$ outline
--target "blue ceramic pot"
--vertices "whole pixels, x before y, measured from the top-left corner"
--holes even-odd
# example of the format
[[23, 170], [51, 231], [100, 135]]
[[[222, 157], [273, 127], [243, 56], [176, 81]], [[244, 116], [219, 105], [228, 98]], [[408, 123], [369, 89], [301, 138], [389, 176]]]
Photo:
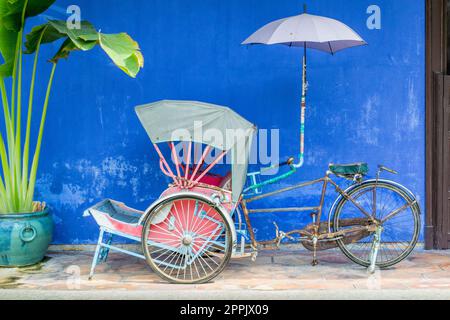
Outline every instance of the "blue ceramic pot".
[[43, 211], [32, 213], [0, 215], [0, 266], [5, 267], [16, 267], [32, 265], [41, 261], [44, 257], [52, 238], [53, 230], [53, 221], [48, 208]]

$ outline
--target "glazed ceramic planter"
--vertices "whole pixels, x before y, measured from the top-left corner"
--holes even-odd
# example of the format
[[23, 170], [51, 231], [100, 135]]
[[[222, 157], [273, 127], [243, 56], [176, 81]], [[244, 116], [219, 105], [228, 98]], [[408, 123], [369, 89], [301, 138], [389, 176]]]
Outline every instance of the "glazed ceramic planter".
[[47, 207], [44, 211], [32, 213], [0, 215], [0, 267], [17, 267], [31, 265], [35, 264], [41, 261], [44, 257], [52, 238], [53, 230], [53, 220]]

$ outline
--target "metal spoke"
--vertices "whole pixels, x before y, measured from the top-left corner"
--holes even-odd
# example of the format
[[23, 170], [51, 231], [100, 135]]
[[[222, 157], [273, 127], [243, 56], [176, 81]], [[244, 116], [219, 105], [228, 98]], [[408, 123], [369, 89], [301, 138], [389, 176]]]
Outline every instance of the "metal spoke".
[[198, 218], [196, 219], [195, 220], [193, 225], [190, 231], [194, 233], [198, 233], [196, 232], [196, 228], [198, 224], [198, 222], [199, 224], [201, 220], [202, 221], [204, 217], [199, 218], [200, 213], [203, 209], [204, 207], [204, 203], [200, 204], [202, 205], [202, 210], [198, 209], [197, 214]]
[[[203, 231], [205, 227], [205, 225], [203, 225], [198, 228], [200, 229], [196, 229], [194, 230], [193, 228], [192, 232], [195, 234], [199, 234], [201, 230], [202, 231]], [[207, 217], [209, 217], [209, 213], [212, 209], [210, 206], [208, 209], [208, 212], [205, 212], [204, 216], [200, 219], [203, 220]]]
[[[167, 232], [169, 231], [163, 228], [158, 224], [154, 224], [152, 225], [154, 228], [158, 228], [164, 231], [166, 233], [160, 233], [163, 234], [171, 234]], [[176, 230], [176, 228], [173, 230], [177, 232], [176, 233], [180, 236], [182, 235], [180, 234], [179, 231]]]

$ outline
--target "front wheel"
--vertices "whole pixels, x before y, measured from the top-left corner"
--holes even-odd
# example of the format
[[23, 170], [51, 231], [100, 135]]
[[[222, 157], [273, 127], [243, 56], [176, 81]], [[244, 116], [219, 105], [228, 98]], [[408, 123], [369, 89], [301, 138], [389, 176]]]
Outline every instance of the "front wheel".
[[142, 237], [143, 252], [150, 267], [162, 278], [172, 283], [195, 284], [208, 282], [220, 274], [227, 264], [232, 254], [232, 235], [231, 227], [223, 212], [200, 197], [193, 195], [180, 195], [171, 198], [158, 205], [147, 217], [143, 226]]
[[[368, 181], [348, 191], [348, 198], [344, 197], [336, 204], [333, 221], [334, 232], [345, 231], [349, 226], [344, 222], [353, 219], [368, 220], [366, 215], [362, 212], [361, 208], [373, 218], [382, 229], [379, 249], [375, 265], [381, 268], [387, 268], [398, 263], [407, 257], [413, 250], [418, 240], [420, 229], [420, 209], [416, 200], [402, 188], [389, 181]], [[338, 244], [343, 253], [355, 263], [366, 267], [370, 266], [370, 256], [375, 235], [374, 231], [355, 241], [346, 241], [346, 238], [338, 240]], [[353, 199], [354, 203], [349, 199]]]

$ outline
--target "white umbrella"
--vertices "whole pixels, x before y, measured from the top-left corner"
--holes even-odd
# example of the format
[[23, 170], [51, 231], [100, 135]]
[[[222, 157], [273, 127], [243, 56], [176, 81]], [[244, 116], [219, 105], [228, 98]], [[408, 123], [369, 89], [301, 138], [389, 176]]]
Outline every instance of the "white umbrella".
[[282, 19], [272, 22], [262, 27], [241, 44], [267, 44], [265, 45], [280, 44], [292, 47], [304, 47], [303, 66], [301, 116], [300, 150], [299, 163], [294, 166], [299, 167], [303, 165], [304, 157], [304, 132], [306, 101], [307, 84], [306, 63], [307, 61], [306, 56], [307, 48], [318, 50], [333, 54], [344, 49], [367, 44], [359, 35], [348, 26], [337, 20], [325, 17], [307, 14], [305, 6], [305, 13], [303, 14]]

